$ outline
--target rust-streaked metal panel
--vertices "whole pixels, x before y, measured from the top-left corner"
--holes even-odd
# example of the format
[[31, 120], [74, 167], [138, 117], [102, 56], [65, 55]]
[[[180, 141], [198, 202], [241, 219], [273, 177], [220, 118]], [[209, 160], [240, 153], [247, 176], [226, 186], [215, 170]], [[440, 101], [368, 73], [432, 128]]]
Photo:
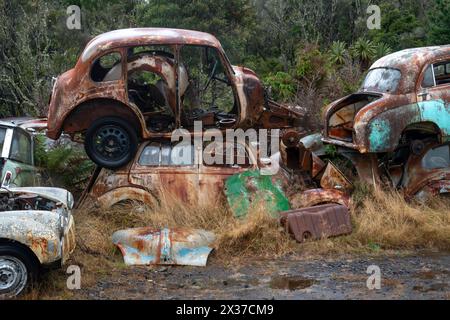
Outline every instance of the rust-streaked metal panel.
[[347, 234], [352, 233], [352, 226], [348, 208], [342, 205], [332, 204], [327, 204], [325, 205], [317, 206], [282, 212], [280, 214], [281, 220], [281, 224], [285, 227], [286, 231], [293, 235], [297, 242], [302, 242], [308, 239], [318, 239]]
[[335, 189], [322, 189], [310, 189], [303, 192], [294, 196], [290, 198], [291, 207], [296, 208], [301, 208], [314, 206], [323, 204], [332, 203], [340, 204], [345, 206], [349, 208], [351, 207], [351, 200], [350, 196], [346, 193], [342, 191]]
[[332, 162], [328, 162], [328, 163], [322, 176], [320, 183], [323, 189], [336, 189], [344, 191], [349, 191], [353, 189], [353, 185], [345, 176]]
[[113, 242], [121, 251], [126, 265], [149, 265], [153, 264], [172, 265], [206, 266], [208, 256], [212, 249], [210, 246], [215, 239], [215, 234], [204, 230], [183, 228], [169, 229], [167, 228], [157, 229], [150, 227], [139, 228], [116, 231], [112, 237]]

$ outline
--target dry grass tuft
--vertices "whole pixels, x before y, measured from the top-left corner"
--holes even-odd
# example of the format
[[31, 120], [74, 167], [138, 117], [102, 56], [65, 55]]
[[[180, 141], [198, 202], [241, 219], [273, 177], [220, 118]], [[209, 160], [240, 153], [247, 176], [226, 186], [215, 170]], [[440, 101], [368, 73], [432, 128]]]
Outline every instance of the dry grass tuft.
[[395, 191], [386, 192], [375, 188], [372, 193], [372, 197], [368, 197], [364, 200], [361, 208], [356, 210], [354, 217], [356, 229], [351, 238], [363, 244], [376, 244], [385, 249], [403, 249], [426, 248], [442, 249], [446, 250], [450, 249], [450, 207], [447, 200], [437, 200], [433, 203], [427, 204], [406, 202], [401, 194]]

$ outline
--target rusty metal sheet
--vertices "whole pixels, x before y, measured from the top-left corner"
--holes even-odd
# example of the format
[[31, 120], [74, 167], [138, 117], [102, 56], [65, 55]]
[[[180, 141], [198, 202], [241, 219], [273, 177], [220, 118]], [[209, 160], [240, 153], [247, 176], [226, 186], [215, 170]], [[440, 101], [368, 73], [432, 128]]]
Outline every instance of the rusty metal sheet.
[[263, 204], [268, 213], [275, 216], [277, 212], [287, 210], [291, 207], [287, 198], [281, 186], [282, 182], [275, 176], [262, 175], [258, 170], [250, 170], [232, 176], [227, 179], [225, 183], [225, 187], [224, 191], [230, 208], [234, 215], [238, 218], [245, 218], [253, 205]]
[[346, 206], [335, 204], [326, 204], [324, 205], [316, 206], [294, 210], [286, 211], [280, 213], [280, 219], [281, 223], [285, 228], [287, 232], [294, 236], [297, 242], [302, 242], [308, 239], [318, 239], [348, 234], [352, 232], [352, 226], [349, 212]]
[[345, 206], [350, 209], [352, 204], [350, 196], [345, 192], [335, 189], [318, 189], [310, 189], [291, 197], [290, 201], [293, 208], [301, 208], [314, 206], [323, 204], [332, 203], [340, 204]]
[[320, 184], [323, 189], [336, 189], [349, 192], [353, 189], [353, 185], [337, 167], [330, 161], [327, 165], [321, 179]]
[[142, 227], [133, 229], [121, 230], [114, 233], [112, 237], [113, 243], [119, 248], [123, 255], [125, 264], [130, 265], [149, 265], [153, 264], [172, 265], [206, 266], [208, 256], [212, 250], [211, 245], [215, 239], [215, 235], [211, 232], [199, 229], [178, 228], [174, 229], [163, 228], [157, 229], [150, 227]]

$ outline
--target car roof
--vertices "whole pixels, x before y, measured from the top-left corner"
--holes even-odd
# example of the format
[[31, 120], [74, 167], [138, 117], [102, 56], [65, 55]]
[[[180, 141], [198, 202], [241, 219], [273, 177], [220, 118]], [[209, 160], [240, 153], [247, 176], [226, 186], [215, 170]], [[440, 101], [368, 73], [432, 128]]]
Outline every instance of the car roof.
[[46, 118], [44, 118], [22, 117], [11, 117], [7, 118], [4, 118], [0, 120], [0, 126], [5, 127], [15, 128], [18, 127], [23, 129], [32, 128], [39, 128], [43, 127], [46, 122]]
[[81, 60], [85, 62], [91, 58], [99, 52], [119, 47], [130, 46], [160, 44], [160, 45], [165, 44], [171, 45], [178, 44], [182, 45], [185, 44], [211, 46], [214, 47], [221, 48], [220, 42], [213, 35], [203, 32], [183, 29], [161, 28], [130, 28], [128, 29], [120, 29], [101, 34], [90, 41], [87, 45], [81, 56]]
[[371, 69], [375, 68], [384, 67], [388, 67], [400, 69], [407, 67], [409, 67], [413, 64], [423, 66], [432, 60], [438, 59], [442, 57], [448, 56], [450, 53], [450, 44], [445, 46], [424, 47], [407, 49], [396, 52], [385, 56], [376, 61], [371, 67]]
[[379, 59], [372, 65], [370, 69], [383, 68], [392, 68], [400, 70], [402, 74], [400, 81], [398, 92], [401, 93], [412, 92], [415, 90], [419, 75], [425, 66], [429, 63], [438, 60], [438, 59], [450, 56], [450, 45], [441, 46], [425, 47], [407, 49], [396, 52], [385, 56]]

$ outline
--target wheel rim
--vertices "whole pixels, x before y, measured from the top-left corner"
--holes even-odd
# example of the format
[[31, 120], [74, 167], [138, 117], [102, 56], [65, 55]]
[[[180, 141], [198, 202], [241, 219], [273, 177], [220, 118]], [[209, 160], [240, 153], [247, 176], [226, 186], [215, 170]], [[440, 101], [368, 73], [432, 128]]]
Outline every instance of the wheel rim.
[[130, 146], [130, 138], [128, 133], [122, 128], [118, 126], [111, 125], [101, 127], [97, 130], [94, 136], [94, 151], [96, 155], [103, 159], [108, 161], [120, 159], [125, 156], [129, 152]]
[[25, 265], [22, 261], [15, 257], [9, 256], [2, 256], [0, 259], [0, 295], [13, 296], [17, 295], [25, 288], [27, 281], [27, 270]]

